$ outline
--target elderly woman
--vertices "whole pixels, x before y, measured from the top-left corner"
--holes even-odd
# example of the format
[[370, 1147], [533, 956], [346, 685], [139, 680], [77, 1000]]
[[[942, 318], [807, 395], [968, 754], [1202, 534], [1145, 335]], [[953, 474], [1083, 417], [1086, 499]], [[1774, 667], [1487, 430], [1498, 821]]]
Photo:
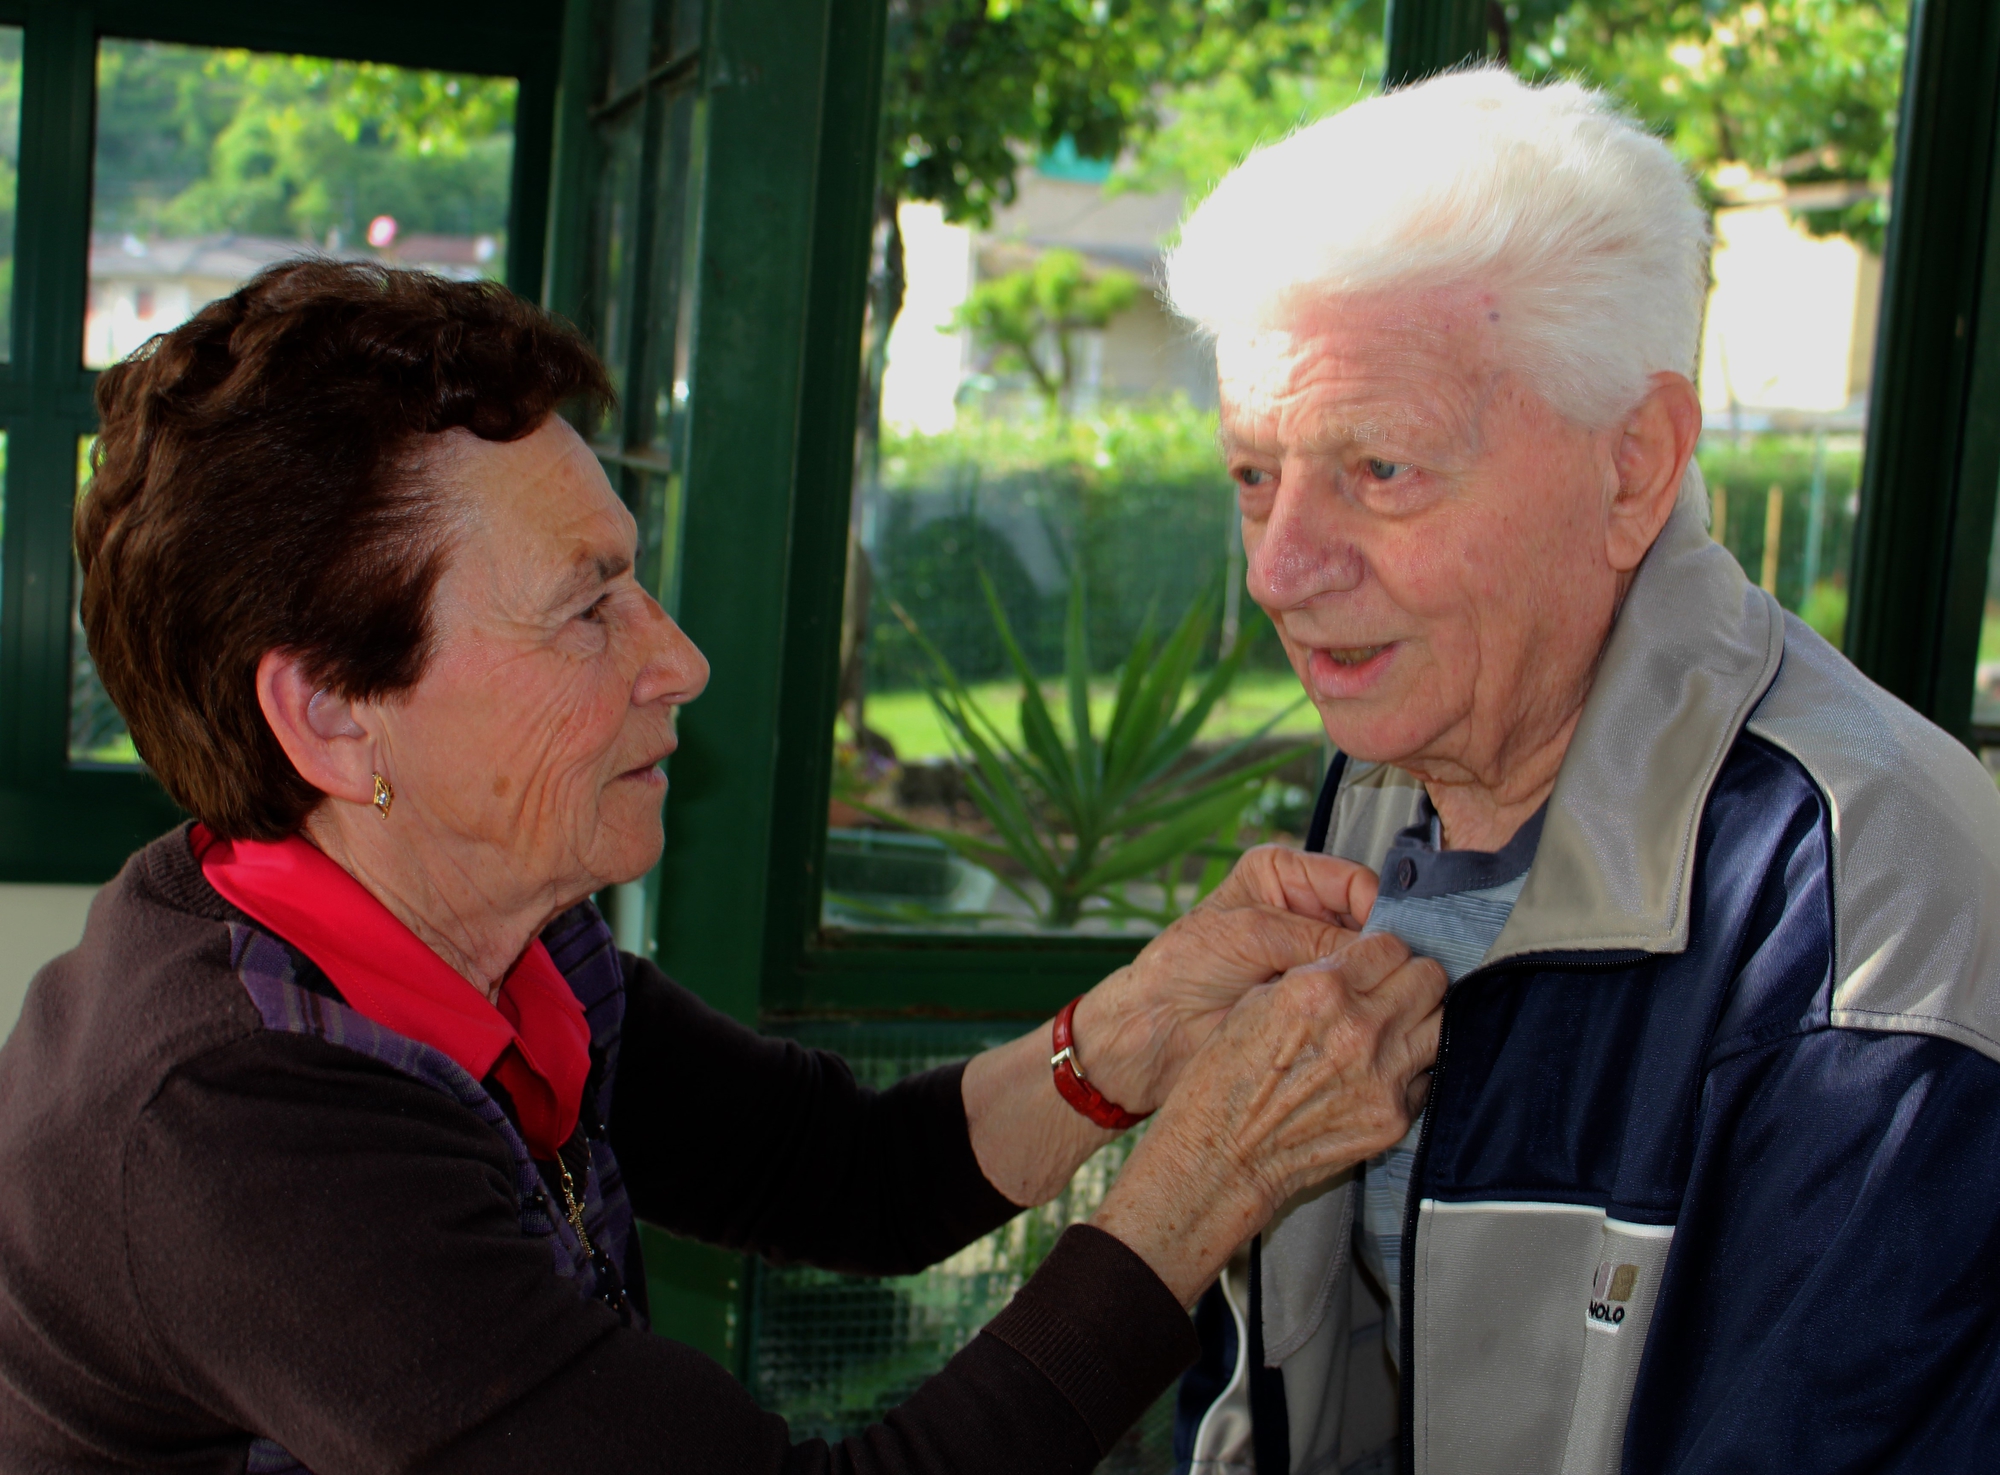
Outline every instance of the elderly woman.
[[[1352, 1178], [1303, 1197], [1263, 1239], [1259, 1315], [1230, 1342], [1217, 1335], [1184, 1403], [1190, 1455], [1265, 1475], [1348, 1466], [1387, 1435], [1404, 1472], [1990, 1470], [2000, 1435], [2000, 796], [1966, 749], [1868, 683], [1707, 537], [1694, 374], [1707, 281], [1708, 222], [1669, 151], [1592, 93], [1473, 70], [1365, 102], [1250, 158], [1191, 216], [1168, 272], [1173, 301], [1217, 346], [1225, 454], [1239, 488], [1249, 581], [1346, 762], [1328, 777], [1313, 846], [1379, 868], [1382, 888], [1369, 921], [1443, 963], [1454, 980], [1423, 1123]], [[1349, 1367], [1350, 1326], [1374, 1325], [1381, 1304], [1387, 1346]]]
[[[1209, 904], [1071, 1007], [1050, 1030], [875, 1095], [832, 1058], [751, 1034], [613, 945], [588, 897], [655, 862], [676, 708], [703, 689], [705, 661], [634, 578], [635, 526], [557, 405], [606, 396], [605, 373], [576, 336], [496, 288], [321, 262], [275, 268], [102, 377], [95, 475], [76, 519], [85, 618], [97, 666], [153, 771], [195, 819], [136, 855], [95, 904], [82, 945], [38, 976], [0, 1068], [0, 1469], [375, 1470], [1086, 1471], [1195, 1353], [1186, 1307], [1280, 1201], [1403, 1135], [1413, 1077], [1433, 1053], [1441, 974], [1391, 939], [1351, 939], [1374, 883], [1350, 862], [1255, 852]], [[870, 1273], [921, 1268], [1050, 1196], [1115, 1127], [1167, 1103], [1091, 1225], [1073, 1227], [1001, 1317], [884, 1424], [840, 1446], [798, 1445], [721, 1368], [648, 1331], [634, 1214], [705, 1241]]]

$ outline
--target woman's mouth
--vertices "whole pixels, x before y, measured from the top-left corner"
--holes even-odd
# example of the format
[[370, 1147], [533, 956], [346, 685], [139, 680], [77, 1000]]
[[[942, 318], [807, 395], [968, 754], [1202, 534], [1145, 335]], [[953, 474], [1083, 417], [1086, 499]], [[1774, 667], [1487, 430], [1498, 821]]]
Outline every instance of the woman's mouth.
[[671, 751], [667, 754], [662, 754], [618, 775], [619, 781], [630, 780], [646, 784], [656, 784], [664, 786], [667, 781], [663, 766]]

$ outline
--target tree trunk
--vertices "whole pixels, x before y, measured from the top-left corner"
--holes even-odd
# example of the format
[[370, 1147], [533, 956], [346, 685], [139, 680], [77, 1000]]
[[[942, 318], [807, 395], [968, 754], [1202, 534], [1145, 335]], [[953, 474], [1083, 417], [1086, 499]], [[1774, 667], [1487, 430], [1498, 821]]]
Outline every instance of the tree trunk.
[[852, 498], [848, 535], [840, 651], [839, 708], [847, 718], [859, 748], [893, 759], [897, 756], [887, 738], [868, 729], [865, 719], [866, 672], [873, 573], [863, 536], [865, 515], [879, 488], [882, 397], [889, 337], [904, 302], [907, 281], [896, 194], [878, 190], [863, 339]]

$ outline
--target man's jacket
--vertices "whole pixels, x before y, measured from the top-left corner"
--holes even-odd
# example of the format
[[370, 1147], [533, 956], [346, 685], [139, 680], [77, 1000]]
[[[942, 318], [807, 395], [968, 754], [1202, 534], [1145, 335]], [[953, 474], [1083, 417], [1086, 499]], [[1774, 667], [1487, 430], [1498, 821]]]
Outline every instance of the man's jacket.
[[[1198, 1311], [1207, 1351], [1181, 1392], [1180, 1453], [1201, 1474], [1341, 1471], [1369, 1449], [1364, 1391], [1390, 1354], [1400, 1372], [1398, 1467], [1412, 1475], [2000, 1470], [2000, 793], [1966, 749], [1872, 684], [1767, 594], [1683, 511], [1648, 554], [1618, 618], [1549, 804], [1541, 842], [1517, 905], [1482, 966], [1452, 989], [1409, 1197], [1402, 1252], [1400, 1347], [1384, 1349], [1353, 1330], [1380, 1314], [1350, 1267], [1354, 1182], [1345, 1178], [1292, 1204]], [[1422, 792], [1400, 769], [1353, 762], [1329, 775], [1315, 847], [1375, 866]]]

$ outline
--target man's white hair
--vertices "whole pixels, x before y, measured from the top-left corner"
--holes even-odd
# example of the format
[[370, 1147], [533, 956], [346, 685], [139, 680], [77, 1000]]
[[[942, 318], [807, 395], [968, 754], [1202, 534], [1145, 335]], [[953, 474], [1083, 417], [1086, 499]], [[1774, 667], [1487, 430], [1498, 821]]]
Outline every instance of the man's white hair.
[[[1615, 424], [1640, 401], [1653, 374], [1670, 370], [1694, 378], [1708, 277], [1710, 224], [1684, 169], [1665, 146], [1598, 92], [1567, 82], [1530, 87], [1499, 66], [1457, 71], [1358, 103], [1246, 158], [1187, 218], [1165, 264], [1166, 297], [1175, 311], [1216, 342], [1220, 361], [1302, 301], [1389, 289], [1470, 287], [1496, 295], [1508, 360], [1558, 412], [1594, 429]], [[1706, 521], [1708, 497], [1692, 460], [1680, 494]]]

